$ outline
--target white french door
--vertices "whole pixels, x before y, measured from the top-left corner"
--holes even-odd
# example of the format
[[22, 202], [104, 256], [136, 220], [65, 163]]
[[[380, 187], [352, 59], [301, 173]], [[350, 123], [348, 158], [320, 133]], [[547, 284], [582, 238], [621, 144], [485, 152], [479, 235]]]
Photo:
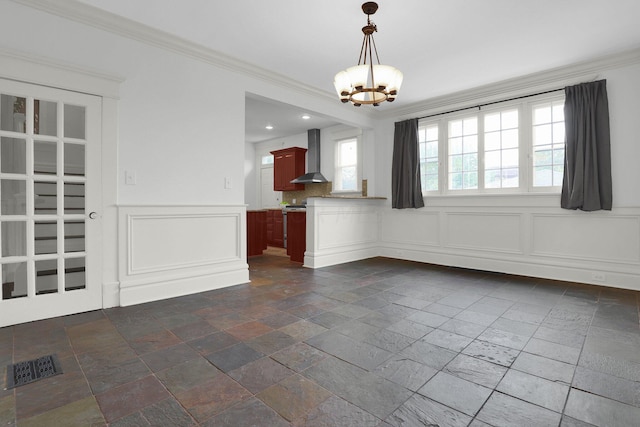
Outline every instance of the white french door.
[[101, 98], [84, 94], [0, 79], [0, 265], [2, 284], [0, 304], [0, 327], [41, 319], [102, 308], [100, 239], [101, 233], [99, 209], [101, 201], [101, 172], [100, 167], [101, 137]]

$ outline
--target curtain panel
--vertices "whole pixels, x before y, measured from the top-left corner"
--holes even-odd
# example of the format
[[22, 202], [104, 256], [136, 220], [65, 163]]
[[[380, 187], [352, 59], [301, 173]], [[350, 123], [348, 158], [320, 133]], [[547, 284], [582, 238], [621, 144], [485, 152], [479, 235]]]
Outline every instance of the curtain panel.
[[565, 163], [561, 199], [561, 207], [567, 209], [579, 209], [584, 211], [611, 210], [612, 204], [611, 156], [610, 147], [610, 133], [608, 103], [606, 87], [606, 80], [598, 81], [571, 86], [565, 88], [565, 103], [564, 107], [566, 136], [565, 145]]
[[418, 119], [410, 119], [405, 121], [395, 123], [394, 144], [392, 166], [392, 208], [402, 209], [409, 208], [419, 208], [424, 207], [424, 202], [421, 189], [421, 182], [420, 163], [418, 141]]

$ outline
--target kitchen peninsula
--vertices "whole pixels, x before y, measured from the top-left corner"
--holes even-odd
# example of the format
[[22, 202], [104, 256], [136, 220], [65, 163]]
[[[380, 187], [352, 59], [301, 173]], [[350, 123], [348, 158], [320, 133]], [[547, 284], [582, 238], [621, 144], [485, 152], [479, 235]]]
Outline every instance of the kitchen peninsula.
[[386, 201], [386, 197], [348, 196], [327, 195], [318, 197], [311, 197], [307, 198], [306, 221], [306, 250], [304, 258], [304, 267], [319, 268], [373, 257], [377, 255], [379, 214]]

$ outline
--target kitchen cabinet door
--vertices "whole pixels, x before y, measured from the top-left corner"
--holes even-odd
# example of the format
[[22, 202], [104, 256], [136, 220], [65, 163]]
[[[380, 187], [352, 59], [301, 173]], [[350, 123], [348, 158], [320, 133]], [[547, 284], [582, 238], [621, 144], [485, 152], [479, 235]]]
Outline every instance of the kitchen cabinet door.
[[292, 147], [284, 149], [270, 152], [274, 155], [274, 191], [287, 191], [304, 190], [304, 184], [292, 184], [290, 181], [304, 174], [305, 172], [305, 157], [306, 149], [299, 147]]

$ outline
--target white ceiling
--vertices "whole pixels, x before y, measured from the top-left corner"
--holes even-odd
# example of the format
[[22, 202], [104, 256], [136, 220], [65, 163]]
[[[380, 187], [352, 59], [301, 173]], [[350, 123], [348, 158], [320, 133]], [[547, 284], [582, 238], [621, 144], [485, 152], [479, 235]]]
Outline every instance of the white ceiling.
[[[395, 66], [404, 72], [404, 82], [396, 102], [378, 107], [387, 110], [419, 102], [434, 97], [640, 47], [640, 0], [378, 0], [379, 10], [372, 18], [378, 28], [375, 38], [381, 62]], [[366, 17], [361, 10], [362, 0], [79, 0], [85, 3], [169, 33], [286, 76], [320, 90], [334, 94], [333, 77], [336, 72], [357, 63], [362, 41], [361, 27], [366, 24]], [[248, 114], [261, 114], [262, 99], [249, 102]], [[264, 137], [251, 130], [248, 134], [254, 140]], [[248, 117], [248, 123], [265, 121], [260, 117]], [[266, 103], [267, 110], [275, 108], [272, 104]]]

